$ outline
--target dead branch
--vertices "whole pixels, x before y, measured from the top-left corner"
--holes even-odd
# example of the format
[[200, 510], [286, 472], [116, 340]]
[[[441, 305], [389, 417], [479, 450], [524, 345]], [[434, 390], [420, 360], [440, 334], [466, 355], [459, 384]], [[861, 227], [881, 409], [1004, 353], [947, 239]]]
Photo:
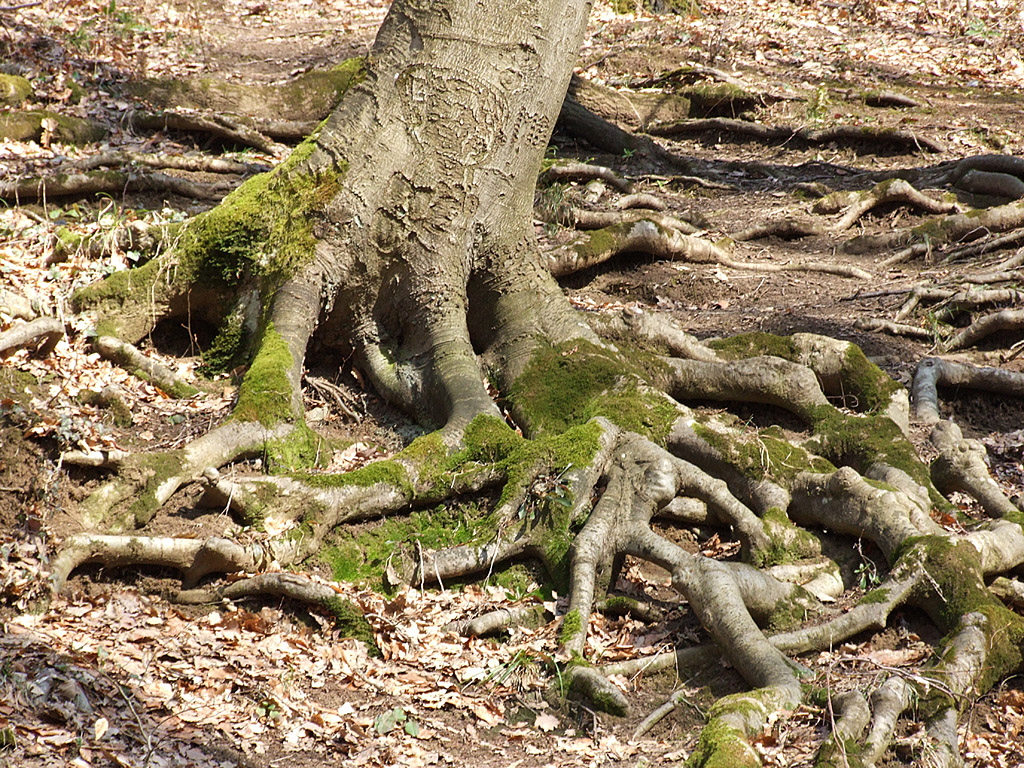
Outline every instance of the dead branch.
[[57, 344], [64, 336], [64, 325], [55, 318], [47, 317], [40, 317], [25, 323], [17, 325], [6, 331], [0, 333], [0, 358], [7, 356], [15, 350], [26, 347], [35, 345], [34, 354], [41, 357], [48, 356]]
[[197, 394], [198, 390], [182, 380], [171, 370], [157, 361], [145, 355], [132, 345], [110, 336], [96, 336], [91, 344], [102, 356], [141, 378], [150, 381], [171, 397], [187, 397]]

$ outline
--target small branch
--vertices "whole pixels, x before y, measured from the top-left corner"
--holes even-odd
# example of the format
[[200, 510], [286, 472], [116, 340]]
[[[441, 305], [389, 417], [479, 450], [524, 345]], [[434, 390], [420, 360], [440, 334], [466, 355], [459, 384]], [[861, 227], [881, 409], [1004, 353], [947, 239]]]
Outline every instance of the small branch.
[[198, 390], [182, 380], [171, 370], [157, 361], [148, 357], [132, 345], [110, 336], [98, 336], [93, 339], [92, 345], [102, 356], [141, 378], [154, 384], [167, 394], [176, 398], [183, 398], [198, 394]]
[[854, 322], [854, 327], [861, 330], [886, 332], [895, 335], [900, 335], [929, 340], [933, 340], [933, 333], [927, 329], [912, 325], [874, 318], [859, 319]]

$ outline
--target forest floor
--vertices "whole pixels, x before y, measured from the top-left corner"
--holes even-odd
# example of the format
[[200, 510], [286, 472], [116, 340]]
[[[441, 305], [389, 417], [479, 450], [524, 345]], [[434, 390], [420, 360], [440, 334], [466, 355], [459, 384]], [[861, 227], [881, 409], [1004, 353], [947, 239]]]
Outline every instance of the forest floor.
[[[715, 697], [743, 686], [727, 666], [620, 681], [630, 692], [634, 714], [618, 720], [563, 706], [536, 664], [555, 649], [557, 624], [495, 640], [461, 638], [444, 628], [449, 622], [538, 597], [535, 589], [472, 584], [386, 595], [363, 586], [337, 585], [369, 618], [382, 656], [370, 657], [362, 642], [339, 639], [329, 620], [284, 602], [185, 607], [168, 602], [176, 580], [159, 569], [80, 569], [59, 598], [40, 612], [49, 558], [61, 540], [81, 529], [74, 507], [97, 484], [97, 472], [62, 466], [61, 449], [153, 450], [178, 447], [227, 414], [236, 389], [230, 376], [203, 397], [179, 401], [121, 371], [89, 350], [85, 324], [67, 313], [72, 291], [133, 262], [137, 255], [111, 244], [99, 253], [53, 259], [57, 227], [100, 236], [134, 220], [174, 220], [211, 204], [150, 191], [91, 200], [49, 199], [0, 209], [0, 286], [16, 290], [66, 322], [70, 332], [45, 359], [18, 350], [0, 366], [0, 763], [36, 768], [59, 765], [188, 766], [451, 765], [507, 766], [668, 765], [685, 759], [693, 745], [703, 710]], [[880, 145], [754, 141], [714, 132], [663, 144], [730, 183], [694, 184], [636, 155], [606, 156], [574, 138], [556, 134], [551, 154], [609, 165], [715, 241], [753, 223], [809, 212], [793, 191], [798, 184], [863, 185], [862, 174], [931, 166], [984, 152], [1024, 156], [1024, 12], [1011, 0], [956, 2], [704, 0], [697, 15], [652, 13], [599, 1], [577, 71], [587, 78], [617, 87], [636, 85], [689, 63], [725, 71], [762, 98], [753, 110], [761, 123], [822, 127], [838, 124], [897, 127], [941, 143], [942, 152], [896, 151]], [[276, 82], [365, 52], [388, 6], [374, 0], [199, 0], [47, 1], [16, 10], [0, 9], [0, 69], [32, 80], [34, 105], [96, 119], [112, 128], [103, 146], [74, 147], [54, 141], [0, 141], [0, 182], [113, 148], [176, 154], [193, 148], [192, 139], [172, 132], [140, 135], [130, 130], [121, 82], [140, 77], [213, 75], [241, 82]], [[850, 233], [826, 232], [799, 239], [768, 238], [733, 245], [734, 260], [782, 265], [809, 259], [856, 265], [872, 274], [870, 281], [814, 272], [762, 272], [719, 265], [623, 258], [564, 282], [581, 310], [647, 308], [665, 311], [700, 338], [746, 332], [814, 332], [854, 341], [887, 372], [908, 386], [918, 361], [936, 353], [936, 339], [862, 330], [857, 321], [893, 318], [917, 284], [955, 285], [966, 270], [981, 271], [1008, 258], [1005, 250], [950, 264], [929, 255], [885, 268], [882, 254], [848, 255], [837, 250]], [[309, 371], [335, 380], [358, 422], [309, 389], [307, 407], [319, 414], [318, 428], [352, 443], [334, 459], [334, 470], [353, 468], [402, 448], [418, 430], [361, 388], [358, 371]], [[944, 392], [943, 413], [988, 446], [994, 474], [1009, 495], [1024, 493], [1024, 400], [964, 391]], [[933, 630], [909, 613], [890, 629], [803, 660], [827, 687], [830, 676], [856, 675], [866, 690], [892, 671], [910, 674], [924, 659]], [[963, 722], [962, 749], [968, 766], [1023, 766], [1024, 684], [1015, 678], [994, 689]], [[603, 662], [649, 654], [700, 632], [684, 606], [656, 625], [625, 618], [596, 618], [588, 641], [588, 658]], [[773, 723], [756, 745], [767, 766], [808, 766], [829, 727], [827, 711], [807, 706]], [[181, 536], [248, 536], [223, 511], [197, 508], [197, 492], [185, 492], [145, 532]], [[146, 350], [189, 377], [200, 362], [189, 328], [166, 328]], [[1018, 339], [998, 337], [946, 358], [1024, 372], [1024, 359], [1005, 352]], [[116, 424], [79, 395], [116, 386], [131, 409], [131, 424]], [[904, 207], [874, 210], [855, 226], [873, 234], [926, 221]], [[670, 599], [668, 575], [631, 564], [622, 586]], [[642, 738], [632, 738], [639, 721], [681, 687], [690, 701]], [[909, 108], [867, 106], [865, 93], [893, 91], [916, 100]], [[910, 764], [917, 733], [903, 733], [886, 765]], [[716, 539], [700, 543], [707, 554], [730, 556], [736, 547]], [[556, 244], [570, 235], [538, 222], [541, 238]], [[234, 156], [252, 163], [275, 159], [249, 149]], [[864, 571], [850, 592], [871, 587], [873, 574]], [[0, 306], [0, 332], [15, 323]], [[935, 330], [934, 316], [907, 320]], [[779, 415], [751, 409], [752, 421]]]

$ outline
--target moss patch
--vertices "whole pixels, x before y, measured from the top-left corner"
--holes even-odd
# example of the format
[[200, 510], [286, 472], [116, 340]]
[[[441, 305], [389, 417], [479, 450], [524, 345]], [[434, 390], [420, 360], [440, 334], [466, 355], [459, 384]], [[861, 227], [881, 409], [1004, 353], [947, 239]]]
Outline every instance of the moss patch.
[[258, 422], [269, 428], [283, 421], [291, 421], [300, 415], [293, 412], [292, 388], [288, 375], [294, 361], [286, 341], [275, 329], [272, 323], [264, 330], [259, 349], [240, 386], [238, 399], [233, 412], [232, 418], [244, 421]]
[[644, 391], [639, 385], [643, 377], [658, 373], [658, 367], [652, 356], [628, 356], [578, 340], [557, 346], [541, 346], [535, 353], [530, 363], [510, 389], [509, 400], [519, 414], [524, 415], [533, 434], [558, 433], [601, 415], [625, 429], [637, 432], [662, 444], [678, 415], [673, 405], [658, 393]]
[[498, 519], [494, 512], [471, 503], [459, 505], [440, 505], [434, 509], [414, 511], [407, 516], [388, 519], [359, 531], [350, 528], [337, 533], [329, 546], [322, 550], [321, 557], [330, 568], [336, 580], [380, 586], [386, 569], [390, 564], [400, 572], [404, 554], [412, 563], [418, 554], [417, 549], [430, 550], [473, 544], [482, 544], [494, 538]]
[[352, 602], [339, 597], [334, 597], [326, 600], [323, 605], [324, 609], [334, 618], [338, 631], [345, 637], [353, 638], [365, 643], [371, 656], [377, 657], [381, 655], [374, 636], [371, 626], [360, 609]]

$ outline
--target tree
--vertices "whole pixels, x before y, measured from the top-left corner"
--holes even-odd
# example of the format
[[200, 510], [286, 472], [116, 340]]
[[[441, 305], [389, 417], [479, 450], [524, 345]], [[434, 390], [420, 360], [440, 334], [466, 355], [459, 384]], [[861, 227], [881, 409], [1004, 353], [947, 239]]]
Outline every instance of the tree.
[[[939, 456], [929, 469], [907, 439], [907, 394], [851, 344], [804, 333], [785, 338], [754, 334], [704, 344], [663, 318], [645, 313], [585, 318], [572, 308], [538, 255], [532, 224], [534, 186], [587, 20], [588, 3], [578, 0], [537, 5], [514, 0], [396, 0], [368, 58], [332, 115], [276, 170], [252, 179], [180, 231], [174, 248], [139, 268], [113, 276], [77, 295], [78, 309], [96, 316], [96, 347], [140, 371], [133, 344], [172, 316], [203, 317], [220, 328], [207, 359], [221, 366], [248, 365], [231, 418], [176, 453], [107, 457], [116, 474], [83, 504], [83, 516], [97, 532], [73, 537], [54, 562], [54, 590], [82, 563], [173, 565], [183, 570], [187, 597], [283, 594], [336, 608], [332, 591], [290, 574], [264, 573], [225, 586], [201, 586], [201, 578], [229, 571], [261, 572], [271, 559], [287, 566], [317, 555], [345, 522], [493, 490], [498, 498], [473, 536], [424, 552], [397, 552], [382, 568], [392, 584], [481, 574], [512, 558], [533, 557], [571, 596], [559, 639], [571, 688], [596, 708], [619, 714], [629, 706], [624, 694], [584, 658], [588, 622], [600, 607], [642, 610], [629, 600], [609, 598], [626, 555], [665, 567], [713, 642], [653, 660], [655, 666], [687, 665], [722, 654], [750, 684], [751, 692], [721, 699], [710, 713], [692, 764], [758, 764], [750, 743], [773, 712], [796, 707], [807, 695], [797, 654], [834, 645], [866, 629], [881, 628], [899, 606], [922, 607], [945, 635], [922, 681], [891, 677], [868, 702], [854, 691], [832, 696], [835, 730], [819, 756], [822, 765], [873, 764], [891, 742], [895, 722], [904, 711], [927, 724], [938, 764], [957, 763], [956, 724], [966, 703], [1021, 667], [1024, 623], [995, 596], [987, 581], [1024, 562], [1024, 516], [987, 475], [978, 447], [949, 422], [939, 422], [932, 437]], [[310, 344], [340, 360], [352, 354], [378, 393], [435, 430], [392, 458], [340, 476], [314, 471], [329, 448], [304, 422], [300, 383]], [[254, 543], [133, 536], [182, 485], [201, 481], [252, 525], [274, 516], [299, 522], [287, 535]], [[842, 585], [835, 556], [824, 556], [835, 534], [873, 543], [886, 561], [878, 584], [848, 612], [832, 615], [826, 602]], [[742, 561], [720, 561], [689, 553], [650, 527], [655, 515], [733, 530], [741, 546]], [[755, 431], [725, 414], [705, 414], [685, 405], [690, 400], [741, 401], [787, 409], [803, 426], [799, 439], [771, 427]], [[957, 533], [934, 520], [956, 513], [944, 494], [956, 490], [976, 495], [992, 518]], [[229, 481], [217, 468], [259, 454], [276, 475]], [[673, 246], [656, 221], [626, 222], [623, 237]], [[803, 587], [775, 577], [768, 566], [800, 563]], [[337, 555], [353, 573], [369, 564], [357, 545]], [[597, 245], [563, 262], [577, 268], [596, 262]], [[169, 373], [149, 369], [172, 391], [184, 386]]]

